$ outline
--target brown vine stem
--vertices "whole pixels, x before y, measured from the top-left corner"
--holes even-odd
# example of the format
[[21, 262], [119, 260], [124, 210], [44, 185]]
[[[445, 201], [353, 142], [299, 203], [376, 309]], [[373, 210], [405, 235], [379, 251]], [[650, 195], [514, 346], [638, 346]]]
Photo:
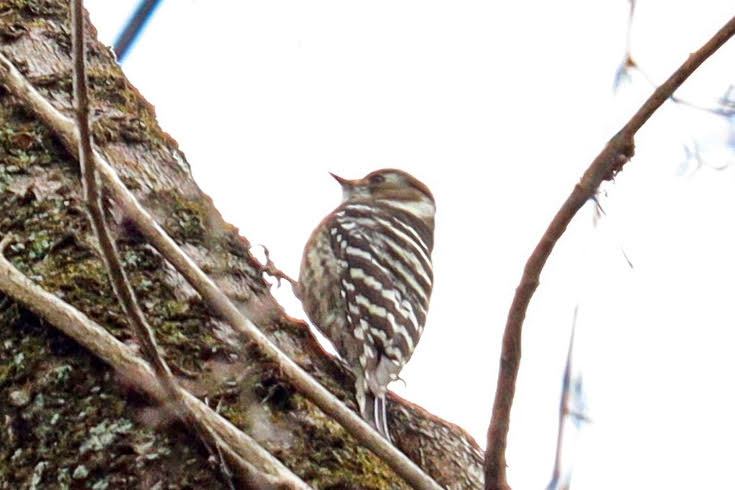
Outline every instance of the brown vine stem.
[[99, 243], [101, 252], [109, 275], [111, 284], [120, 304], [142, 347], [146, 359], [153, 365], [154, 369], [164, 382], [174, 403], [176, 395], [176, 382], [157, 345], [153, 331], [139, 305], [135, 294], [124, 270], [113, 238], [106, 222], [94, 159], [89, 120], [89, 99], [86, 79], [83, 0], [72, 0], [72, 44], [73, 82], [75, 105], [75, 114], [79, 133], [78, 152], [84, 199], [94, 233]]
[[[235, 464], [240, 477], [249, 488], [275, 487], [271, 478], [240, 457], [234, 449], [225, 444], [208, 423], [187, 405], [180, 388], [158, 347], [153, 330], [147, 321], [124, 269], [114, 240], [106, 222], [93, 151], [89, 119], [89, 97], [86, 71], [83, 0], [71, 0], [73, 82], [75, 113], [79, 135], [78, 144], [78, 154], [84, 198], [93, 231], [98, 241], [114, 292], [142, 348], [145, 358], [152, 366], [166, 393], [166, 406], [191, 430], [197, 435], [212, 455], [225, 453], [231, 463]], [[221, 461], [220, 468], [230, 487], [234, 489], [234, 483], [225, 462]]]
[[529, 303], [539, 283], [540, 274], [556, 243], [580, 208], [593, 196], [603, 181], [612, 179], [632, 156], [634, 151], [634, 135], [653, 114], [697, 68], [735, 34], [735, 17], [733, 17], [708, 41], [698, 50], [690, 55], [684, 63], [650, 96], [633, 116], [607, 144], [585, 172], [555, 216], [528, 260], [510, 308], [503, 336], [501, 356], [495, 398], [488, 433], [484, 468], [486, 490], [506, 490], [510, 488], [506, 478], [506, 450], [510, 416], [521, 355], [521, 336], [523, 323]]

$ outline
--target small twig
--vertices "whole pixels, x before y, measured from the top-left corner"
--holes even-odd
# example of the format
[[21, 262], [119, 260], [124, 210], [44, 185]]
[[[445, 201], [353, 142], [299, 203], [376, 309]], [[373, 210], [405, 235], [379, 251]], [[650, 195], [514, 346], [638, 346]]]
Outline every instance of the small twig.
[[[94, 355], [108, 364], [135, 388], [159, 403], [168, 411], [172, 411], [172, 405], [167, 403], [170, 397], [161, 379], [154, 373], [149, 365], [137, 356], [135, 352], [81, 312], [41, 288], [15, 268], [2, 253], [13, 238], [7, 234], [0, 242], [0, 291], [17, 301], [87, 349]], [[197, 398], [181, 388], [177, 387], [180, 396], [187, 409], [192, 412], [213, 430], [205, 433], [212, 445], [220, 444], [230, 461], [236, 461], [238, 470], [247, 473], [239, 475], [254, 488], [290, 488], [306, 490], [310, 488], [279, 461], [248, 436]]]
[[634, 15], [636, 4], [636, 0], [629, 0], [629, 11], [626, 32], [626, 43], [625, 56], [615, 75], [613, 87], [616, 89], [620, 86], [627, 75], [627, 71], [629, 67], [634, 66], [635, 63], [631, 55], [632, 39], [632, 30]]
[[628, 59], [631, 59], [630, 55], [632, 48], [632, 32], [633, 20], [635, 15], [635, 11], [637, 0], [629, 0], [629, 11], [627, 27], [626, 36], [626, 55]]
[[[721, 103], [717, 106], [709, 106], [701, 105], [679, 97], [673, 94], [668, 98], [673, 102], [679, 105], [718, 116], [726, 118], [732, 117], [735, 113], [735, 102], [729, 99], [729, 95], [731, 88], [729, 86], [725, 96], [720, 98]], [[637, 63], [633, 63], [628, 66], [629, 69], [636, 70], [645, 80], [648, 84], [654, 88], [658, 86], [651, 76]]]
[[496, 392], [487, 439], [485, 462], [485, 490], [505, 490], [510, 488], [506, 478], [506, 458], [505, 454], [510, 417], [521, 354], [521, 340], [522, 326], [529, 303], [539, 283], [540, 274], [555, 245], [576, 213], [594, 194], [603, 181], [612, 179], [633, 154], [634, 144], [633, 137], [648, 119], [701, 64], [735, 34], [735, 17], [733, 17], [701, 48], [690, 56], [649, 98], [634, 115], [610, 141], [592, 163], [555, 216], [526, 263], [522, 277], [512, 302], [504, 332]]
[[76, 115], [79, 132], [78, 152], [84, 199], [94, 233], [98, 241], [114, 292], [142, 347], [145, 358], [150, 362], [167, 387], [172, 397], [172, 402], [176, 402], [176, 382], [157, 345], [153, 331], [139, 305], [135, 294], [124, 270], [114, 240], [106, 223], [101, 193], [97, 180], [89, 123], [89, 104], [85, 63], [84, 22], [82, 0], [72, 0], [72, 47], [74, 94], [76, 105]]
[[222, 448], [220, 444], [215, 444], [215, 448], [217, 452], [217, 464], [220, 471], [225, 478], [227, 485], [230, 490], [237, 490], [233, 479], [233, 475], [224, 457]]
[[[618, 86], [621, 79], [626, 75], [629, 70], [637, 70], [652, 87], [657, 88], [658, 84], [653, 79], [637, 62], [634, 58], [632, 52], [633, 48], [632, 41], [633, 22], [635, 13], [636, 0], [629, 0], [629, 12], [626, 33], [626, 41], [625, 58], [619, 69], [616, 78], [616, 86]], [[726, 92], [725, 96], [721, 98], [722, 102], [719, 106], [709, 107], [697, 104], [678, 97], [673, 92], [669, 97], [672, 102], [701, 111], [725, 117], [732, 117], [735, 112], [735, 105], [730, 96], [732, 85]]]
[[554, 490], [558, 488], [562, 481], [567, 482], [571, 479], [571, 469], [562, 477], [562, 455], [564, 447], [564, 436], [566, 432], [565, 428], [567, 416], [571, 416], [576, 417], [580, 420], [588, 420], [585, 414], [570, 410], [572, 403], [572, 388], [573, 368], [572, 370], [574, 342], [578, 312], [578, 306], [576, 306], [574, 312], [573, 321], [563, 379], [562, 393], [559, 407], [557, 443], [555, 457], [555, 461], [551, 481], [547, 487], [548, 490]]
[[[95, 163], [112, 197], [130, 221], [164, 258], [168, 260], [187, 280], [202, 297], [214, 313], [221, 317], [243, 336], [257, 345], [261, 352], [279, 365], [279, 369], [299, 390], [324, 412], [336, 420], [354, 437], [379, 457], [411, 486], [418, 489], [442, 489], [437, 483], [403, 453], [389, 443], [358, 415], [349, 409], [330, 392], [316, 381], [284, 353], [249, 319], [244, 316], [240, 311], [217, 286], [180, 248], [165, 232], [124, 185], [111, 166], [98, 152], [94, 152]], [[30, 84], [5, 56], [0, 53], [0, 82], [53, 130], [72, 154], [77, 153], [78, 137], [74, 123], [61, 113]]]

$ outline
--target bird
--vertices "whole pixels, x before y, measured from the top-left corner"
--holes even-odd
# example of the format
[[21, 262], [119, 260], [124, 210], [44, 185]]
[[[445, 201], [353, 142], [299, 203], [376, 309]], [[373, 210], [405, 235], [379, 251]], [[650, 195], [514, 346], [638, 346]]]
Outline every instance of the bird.
[[361, 416], [391, 442], [386, 411], [386, 395], [388, 383], [398, 378], [400, 372], [411, 356], [421, 336], [426, 320], [433, 283], [433, 273], [431, 257], [434, 239], [435, 203], [433, 195], [426, 185], [408, 173], [401, 170], [388, 168], [374, 171], [360, 179], [350, 180], [331, 174], [342, 187], [342, 202], [318, 224], [305, 244], [296, 291], [309, 319], [330, 340], [338, 354], [355, 375], [355, 394]]

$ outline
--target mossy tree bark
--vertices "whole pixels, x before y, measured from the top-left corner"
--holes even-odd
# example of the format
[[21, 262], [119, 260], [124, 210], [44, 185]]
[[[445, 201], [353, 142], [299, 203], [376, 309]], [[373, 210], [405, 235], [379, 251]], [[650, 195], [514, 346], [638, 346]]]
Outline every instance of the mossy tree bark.
[[[0, 488], [226, 488], [226, 483], [195, 438], [135, 391], [104, 363], [0, 292]], [[219, 319], [212, 317], [198, 295], [135, 231], [112, 203], [108, 203], [109, 220], [116, 234], [123, 261], [169, 363], [180, 382], [195, 395], [205, 398], [231, 421], [253, 436], [314, 488], [405, 488], [401, 480], [383, 463], [290, 386], [277, 369]], [[152, 106], [129, 84], [107, 48], [98, 43], [91, 29], [88, 46], [95, 143], [131, 190], [174, 239], [284, 351], [353, 409], [352, 375], [326, 355], [303, 324], [286, 316], [272, 297], [246, 241], [224, 220], [192, 179], [188, 165], [173, 139], [158, 127]], [[0, 236], [12, 232], [20, 238], [6, 252], [16, 266], [40, 285], [100, 323], [121, 340], [132, 343], [133, 338], [110, 287], [90, 231], [81, 196], [78, 162], [63, 148], [51, 130], [29, 113], [24, 104], [0, 88]], [[67, 2], [52, 0], [0, 0], [0, 50], [59, 110], [71, 115], [71, 68]], [[482, 459], [479, 448], [462, 430], [393, 395], [388, 411], [396, 445], [444, 486], [460, 489], [481, 487]]]

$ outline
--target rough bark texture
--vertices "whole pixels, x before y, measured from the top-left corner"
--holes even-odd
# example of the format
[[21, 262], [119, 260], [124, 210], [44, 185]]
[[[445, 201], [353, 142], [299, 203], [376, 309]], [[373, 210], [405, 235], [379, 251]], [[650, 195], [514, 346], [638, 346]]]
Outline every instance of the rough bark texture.
[[[132, 391], [101, 361], [0, 293], [0, 488], [226, 488], [223, 480], [196, 439], [187, 435], [160, 410]], [[112, 205], [108, 217], [116, 233], [123, 261], [174, 373], [193, 393], [221, 406], [219, 411], [258, 440], [305, 481], [316, 488], [406, 488], [393, 472], [290, 386], [276, 368], [220, 321], [210, 315], [198, 295], [131, 227]], [[178, 243], [284, 351], [354, 409], [351, 375], [324, 353], [303, 323], [288, 317], [274, 301], [242, 236], [226, 223], [192, 179], [189, 168], [175, 141], [158, 127], [152, 106], [127, 82], [108, 49], [98, 43], [90, 31], [89, 66], [95, 141], [124, 181]], [[43, 124], [0, 87], [0, 236], [10, 231], [21, 237], [7, 252], [17, 267], [38, 283], [96, 320], [119, 338], [132, 343], [131, 333], [117, 304], [93, 244], [80, 193], [78, 165]], [[67, 2], [52, 0], [0, 0], [0, 50], [61, 110], [71, 115], [71, 74]], [[480, 449], [462, 430], [393, 395], [388, 412], [397, 446], [445, 486], [458, 489], [481, 488], [482, 460]]]

